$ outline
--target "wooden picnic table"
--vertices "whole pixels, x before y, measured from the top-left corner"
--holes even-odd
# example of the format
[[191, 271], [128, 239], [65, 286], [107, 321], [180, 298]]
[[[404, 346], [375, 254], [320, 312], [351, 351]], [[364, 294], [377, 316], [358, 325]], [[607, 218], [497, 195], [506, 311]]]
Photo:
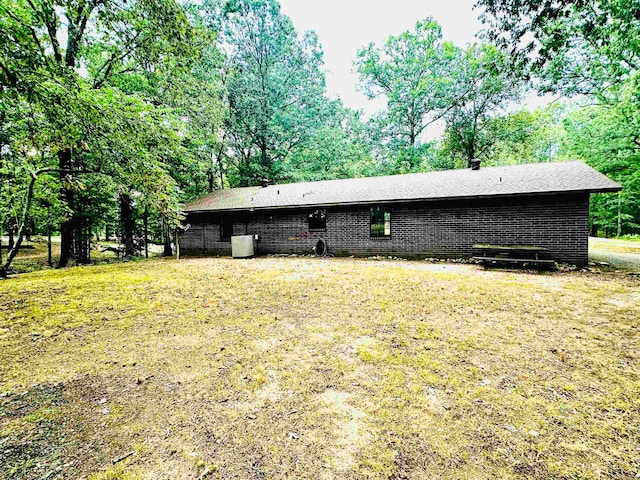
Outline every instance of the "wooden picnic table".
[[481, 254], [473, 256], [474, 259], [482, 261], [485, 268], [491, 265], [497, 265], [503, 263], [528, 264], [535, 264], [538, 269], [543, 265], [551, 266], [555, 264], [554, 260], [547, 258], [542, 258], [548, 252], [549, 248], [530, 245], [506, 245], [484, 244], [473, 244], [472, 248], [477, 251], [481, 251]]

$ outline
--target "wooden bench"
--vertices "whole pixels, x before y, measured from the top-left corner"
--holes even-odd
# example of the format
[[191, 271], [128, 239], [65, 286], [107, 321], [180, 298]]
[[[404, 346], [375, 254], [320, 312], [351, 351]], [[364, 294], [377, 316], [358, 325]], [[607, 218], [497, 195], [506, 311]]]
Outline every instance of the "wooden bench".
[[548, 249], [544, 247], [525, 245], [508, 245], [474, 244], [472, 247], [476, 252], [483, 252], [471, 258], [482, 261], [484, 268], [491, 266], [497, 266], [503, 264], [518, 264], [522, 265], [535, 264], [538, 270], [543, 266], [551, 267], [555, 265], [555, 261], [548, 258]]

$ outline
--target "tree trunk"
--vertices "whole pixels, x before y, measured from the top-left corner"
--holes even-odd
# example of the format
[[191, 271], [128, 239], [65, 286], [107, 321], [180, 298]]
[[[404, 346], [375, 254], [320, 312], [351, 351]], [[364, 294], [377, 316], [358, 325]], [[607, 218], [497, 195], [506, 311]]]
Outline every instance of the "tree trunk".
[[414, 150], [417, 138], [416, 139], [415, 129], [415, 125], [411, 124], [410, 123], [409, 141], [410, 147], [412, 152]]
[[468, 163], [467, 167], [470, 168], [472, 167], [472, 161], [476, 158], [475, 153], [475, 146], [473, 141], [470, 141], [470, 142], [467, 149], [467, 157]]
[[163, 217], [162, 221], [163, 223], [162, 227], [163, 233], [164, 247], [163, 256], [167, 257], [168, 256], [172, 256], [173, 252], [172, 251], [170, 231], [165, 218]]
[[144, 236], [144, 244], [145, 258], [149, 258], [148, 245], [148, 211], [146, 205], [145, 207], [143, 220]]
[[224, 189], [224, 174], [221, 156], [219, 159], [219, 171], [220, 185], [220, 189]]
[[135, 256], [136, 252], [134, 237], [133, 203], [131, 197], [127, 194], [120, 194], [119, 197], [120, 211], [120, 215], [122, 227], [122, 242], [124, 246], [124, 257], [131, 257]]
[[33, 199], [35, 184], [38, 178], [38, 173], [32, 175], [28, 188], [21, 220], [17, 233], [17, 238], [12, 248], [8, 252], [8, 254], [4, 264], [0, 264], [0, 278], [6, 278], [9, 273], [12, 262], [18, 252], [23, 240], [25, 229], [25, 227], [29, 217], [29, 213]]
[[52, 258], [52, 253], [51, 234], [51, 230], [49, 226], [47, 236], [47, 254], [48, 252], [47, 260], [47, 264], [49, 267], [53, 267]]
[[90, 227], [83, 211], [84, 199], [81, 197], [76, 197], [76, 209], [74, 223], [74, 248], [76, 263], [81, 264], [89, 264], [90, 237]]
[[14, 246], [14, 240], [15, 228], [13, 224], [10, 224], [8, 228], [8, 250], [11, 250]]
[[31, 219], [28, 224], [25, 234], [26, 238], [27, 241], [31, 241], [31, 237], [32, 235], [35, 231], [35, 222]]
[[[58, 268], [62, 268], [67, 266], [69, 261], [74, 255], [74, 226], [75, 220], [73, 212], [73, 206], [74, 194], [73, 190], [65, 185], [63, 174], [61, 174], [61, 185], [59, 193], [60, 199], [63, 206], [67, 211], [63, 212], [64, 218], [61, 224], [60, 229], [61, 252], [58, 264]], [[72, 167], [72, 158], [70, 149], [65, 149], [58, 152], [59, 169], [64, 170], [70, 170]]]
[[220, 143], [220, 147], [217, 153], [216, 158], [218, 168], [220, 184], [220, 189], [224, 189], [224, 174], [223, 163], [222, 158], [223, 160], [223, 154], [225, 147], [225, 133], [223, 133], [222, 138]]
[[209, 185], [209, 192], [213, 192], [214, 190], [214, 181], [215, 177], [214, 174], [213, 169], [207, 171], [208, 187]]
[[622, 234], [622, 224], [621, 203], [621, 193], [623, 192], [618, 192], [617, 211], [617, 228], [616, 237], [620, 237]]
[[210, 155], [210, 162], [209, 167], [207, 170], [207, 175], [209, 190], [209, 192], [213, 192], [215, 188], [215, 167], [214, 152], [212, 151]]
[[[265, 141], [260, 147], [261, 153], [261, 161], [263, 169], [263, 174], [266, 176], [271, 176], [271, 167], [268, 156], [267, 145]], [[262, 179], [257, 179], [260, 180]]]

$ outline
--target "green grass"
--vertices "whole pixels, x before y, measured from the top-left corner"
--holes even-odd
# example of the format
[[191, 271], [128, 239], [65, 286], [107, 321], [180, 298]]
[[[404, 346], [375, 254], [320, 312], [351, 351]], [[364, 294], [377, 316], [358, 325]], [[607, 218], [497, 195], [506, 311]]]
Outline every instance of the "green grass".
[[[11, 267], [18, 273], [28, 273], [36, 271], [50, 269], [48, 265], [48, 254], [46, 237], [33, 237], [32, 241], [26, 241], [22, 244], [27, 248], [21, 248], [18, 254], [12, 263]], [[93, 249], [91, 253], [90, 263], [94, 264], [111, 263], [117, 261], [116, 255], [111, 251], [105, 250], [105, 246], [115, 247], [117, 244], [110, 242], [101, 242], [100, 245]], [[52, 261], [55, 266], [60, 254], [60, 248], [59, 237], [55, 237], [52, 242]], [[7, 253], [7, 239], [3, 239], [2, 259], [5, 260]]]
[[640, 235], [638, 234], [633, 234], [631, 235], [624, 235], [618, 238], [620, 240], [622, 240], [634, 242], [640, 242]]
[[[220, 259], [155, 260], [26, 274], [0, 283], [0, 451], [23, 452], [9, 465], [0, 461], [0, 478], [57, 478], [128, 479], [139, 478], [293, 478], [634, 478], [640, 471], [640, 382], [639, 353], [640, 281], [626, 274], [581, 272], [546, 274], [487, 271], [472, 265], [429, 264], [425, 262], [378, 262], [348, 259], [262, 258], [244, 261]], [[112, 461], [129, 452], [136, 452], [114, 465]]]

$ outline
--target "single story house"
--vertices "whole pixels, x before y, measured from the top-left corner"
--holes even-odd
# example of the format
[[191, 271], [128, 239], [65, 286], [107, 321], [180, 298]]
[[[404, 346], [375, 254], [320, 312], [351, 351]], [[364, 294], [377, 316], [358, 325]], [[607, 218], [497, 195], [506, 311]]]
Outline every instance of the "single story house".
[[589, 198], [591, 193], [620, 191], [621, 186], [580, 161], [569, 161], [360, 178], [249, 187], [219, 190], [189, 203], [184, 209], [189, 227], [181, 236], [181, 250], [188, 253], [226, 255], [231, 253], [231, 235], [258, 235], [258, 253], [310, 253], [321, 237], [330, 251], [333, 255], [389, 255], [414, 258], [436, 257], [451, 258], [472, 256], [472, 244], [531, 245], [548, 248], [550, 257], [556, 261], [582, 265], [587, 263]]

